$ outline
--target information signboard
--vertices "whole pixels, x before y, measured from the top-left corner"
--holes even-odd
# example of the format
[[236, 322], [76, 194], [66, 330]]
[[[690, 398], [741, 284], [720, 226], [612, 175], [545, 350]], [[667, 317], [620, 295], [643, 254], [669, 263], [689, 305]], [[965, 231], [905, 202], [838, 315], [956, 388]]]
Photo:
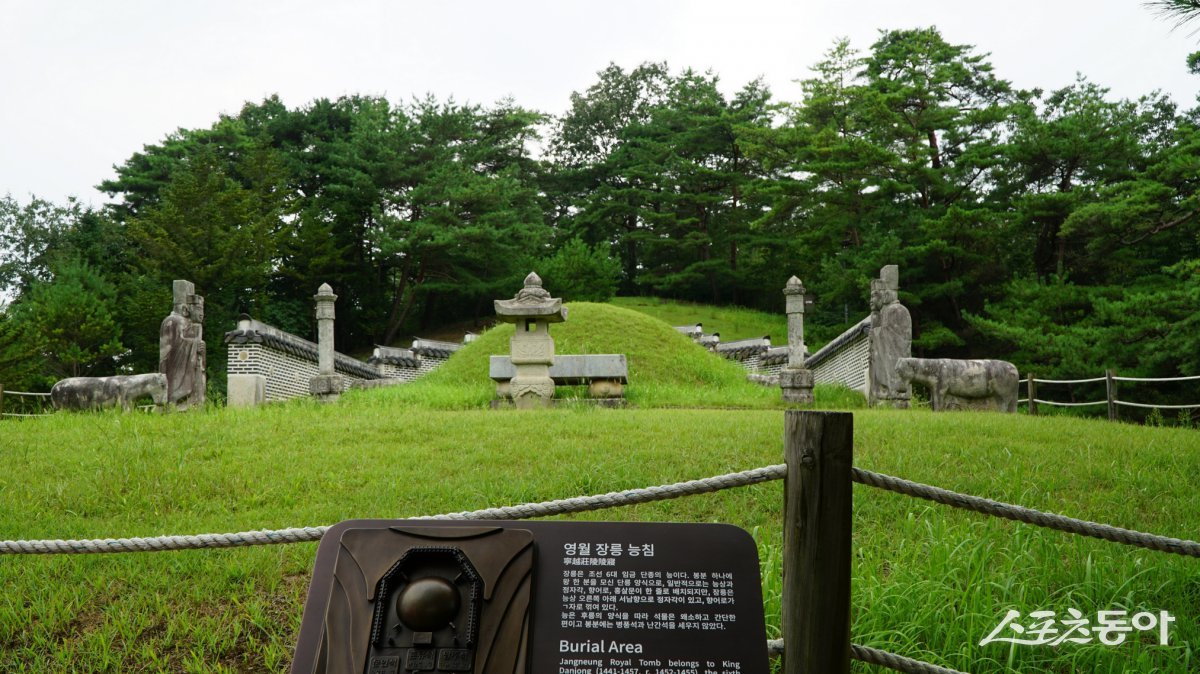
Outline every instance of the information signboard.
[[731, 525], [544, 521], [497, 522], [483, 521], [354, 520], [332, 526], [321, 540], [292, 670], [293, 674], [399, 674], [424, 671], [551, 674], [765, 674], [769, 671], [756, 544], [745, 531]]

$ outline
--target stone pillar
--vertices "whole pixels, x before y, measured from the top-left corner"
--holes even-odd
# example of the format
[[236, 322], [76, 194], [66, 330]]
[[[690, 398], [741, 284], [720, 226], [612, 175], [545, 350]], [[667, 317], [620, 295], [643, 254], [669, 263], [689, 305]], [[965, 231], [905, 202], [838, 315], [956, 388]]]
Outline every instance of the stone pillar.
[[898, 359], [911, 357], [912, 326], [910, 312], [898, 301], [898, 265], [887, 265], [880, 270], [880, 278], [871, 280], [871, 307], [870, 324], [868, 402], [871, 407], [882, 406], [907, 409], [910, 405], [911, 392], [907, 381], [901, 378], [896, 371]]
[[786, 304], [785, 309], [788, 320], [788, 363], [780, 375], [780, 384], [784, 401], [792, 403], [809, 404], [814, 403], [813, 390], [814, 382], [812, 372], [804, 367], [806, 348], [804, 344], [803, 327], [803, 318], [805, 311], [805, 289], [797, 276], [792, 276], [783, 290]]
[[333, 402], [338, 399], [344, 387], [344, 378], [335, 372], [334, 325], [336, 296], [329, 285], [326, 283], [321, 285], [314, 297], [316, 304], [316, 316], [318, 324], [318, 375], [310, 380], [310, 393], [321, 402]]
[[494, 307], [499, 320], [514, 323], [515, 332], [510, 342], [512, 364], [516, 375], [507, 383], [507, 387], [498, 387], [498, 395], [510, 398], [518, 408], [546, 407], [552, 403], [555, 386], [548, 372], [554, 358], [554, 343], [549, 333], [549, 323], [565, 321], [567, 312], [559, 298], [551, 298], [550, 293], [542, 288], [542, 282], [536, 273], [531, 272], [524, 281], [524, 286], [512, 300], [495, 300]]

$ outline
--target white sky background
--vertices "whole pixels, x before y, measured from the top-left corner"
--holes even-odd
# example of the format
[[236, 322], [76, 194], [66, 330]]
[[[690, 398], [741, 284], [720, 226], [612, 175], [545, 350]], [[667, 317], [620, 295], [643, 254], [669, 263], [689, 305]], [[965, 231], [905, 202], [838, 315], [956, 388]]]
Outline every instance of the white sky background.
[[0, 191], [25, 204], [32, 194], [61, 203], [69, 194], [98, 207], [105, 199], [93, 186], [114, 175], [112, 167], [177, 128], [209, 127], [221, 112], [236, 113], [243, 103], [277, 93], [291, 109], [317, 98], [356, 93], [386, 96], [394, 102], [425, 94], [488, 105], [507, 95], [523, 106], [554, 114], [565, 111], [571, 92], [587, 89], [610, 60], [628, 69], [644, 61], [668, 61], [672, 69], [714, 70], [729, 93], [762, 75], [778, 101], [800, 99], [799, 80], [839, 36], [866, 52], [880, 30], [936, 25], [948, 41], [988, 53], [998, 75], [1019, 87], [1053, 89], [1071, 84], [1077, 71], [1121, 97], [1134, 98], [1160, 88], [1184, 108], [1195, 106], [1200, 78], [1187, 74], [1185, 56], [1200, 49], [1200, 35], [1173, 27], [1136, 0], [1011, 0], [985, 3], [972, 0], [791, 0], [480, 0], [408, 2], [240, 0], [169, 2], [161, 0], [56, 1], [0, 0]]

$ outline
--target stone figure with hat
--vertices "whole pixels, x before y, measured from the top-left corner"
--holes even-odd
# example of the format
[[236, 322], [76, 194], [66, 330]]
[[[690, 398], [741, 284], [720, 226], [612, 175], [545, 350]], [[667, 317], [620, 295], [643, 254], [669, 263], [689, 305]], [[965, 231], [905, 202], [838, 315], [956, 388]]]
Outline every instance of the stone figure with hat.
[[167, 377], [167, 403], [181, 410], [203, 407], [205, 400], [206, 376], [206, 350], [203, 338], [204, 298], [195, 294], [194, 283], [177, 279], [173, 284], [173, 310], [161, 323], [159, 371]]

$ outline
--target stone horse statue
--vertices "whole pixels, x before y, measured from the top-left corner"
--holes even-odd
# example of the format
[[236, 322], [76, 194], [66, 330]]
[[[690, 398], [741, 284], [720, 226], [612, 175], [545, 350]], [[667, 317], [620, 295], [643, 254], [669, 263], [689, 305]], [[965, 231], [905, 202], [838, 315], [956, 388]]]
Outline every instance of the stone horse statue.
[[50, 395], [53, 406], [57, 409], [68, 410], [97, 410], [119, 405], [124, 411], [130, 411], [134, 402], [140, 398], [149, 396], [157, 407], [161, 408], [167, 403], [167, 377], [161, 373], [123, 375], [104, 377], [74, 377], [60, 380], [52, 387]]
[[983, 410], [992, 410], [1012, 413], [1016, 411], [1016, 406], [1019, 378], [1017, 368], [1009, 362], [998, 360], [966, 360], [944, 359], [900, 358], [896, 364], [896, 373], [901, 380], [919, 383], [929, 388], [931, 395], [931, 406], [934, 411], [958, 409]]

